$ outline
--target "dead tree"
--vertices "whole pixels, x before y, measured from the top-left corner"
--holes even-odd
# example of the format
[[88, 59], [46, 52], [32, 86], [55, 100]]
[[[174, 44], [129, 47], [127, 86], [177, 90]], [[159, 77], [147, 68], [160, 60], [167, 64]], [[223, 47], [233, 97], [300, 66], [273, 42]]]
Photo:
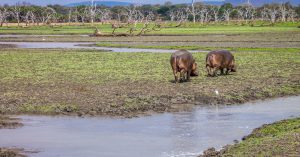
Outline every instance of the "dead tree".
[[225, 10], [224, 8], [224, 13], [223, 14], [225, 21], [227, 21], [228, 24], [230, 20], [230, 15], [232, 11], [230, 8], [226, 8]]
[[68, 15], [68, 21], [69, 25], [71, 25], [72, 17], [72, 12], [73, 14], [72, 8], [69, 8]]
[[245, 14], [244, 15], [246, 20], [250, 19], [251, 20], [253, 21], [255, 18], [256, 9], [252, 6], [250, 5], [248, 6], [246, 6], [245, 10]]
[[35, 16], [33, 12], [31, 11], [27, 11], [26, 15], [23, 17], [24, 20], [26, 24], [26, 26], [30, 25], [30, 23], [34, 24], [35, 22]]
[[173, 22], [175, 20], [177, 12], [174, 10], [170, 10], [169, 12], [168, 10], [168, 14], [169, 16], [171, 21]]
[[284, 3], [279, 6], [279, 7], [281, 19], [282, 22], [285, 22], [286, 20], [287, 15], [288, 11]]
[[12, 8], [12, 12], [11, 13], [16, 20], [17, 20], [18, 26], [20, 26], [21, 14], [21, 9], [19, 5], [20, 4], [14, 4], [16, 5]]
[[290, 8], [288, 11], [288, 17], [289, 21], [295, 22], [295, 18], [297, 15], [296, 11], [295, 10]]
[[190, 11], [188, 7], [184, 8], [181, 8], [177, 10], [176, 15], [176, 21], [178, 22], [176, 26], [174, 27], [179, 27], [183, 24], [182, 23], [187, 21], [189, 14]]
[[211, 10], [213, 16], [214, 22], [218, 22], [219, 20], [219, 16], [218, 18], [220, 7], [221, 6], [213, 6], [212, 5]]
[[191, 13], [193, 17], [193, 21], [195, 24], [196, 20], [196, 15], [194, 3], [194, 0], [192, 0], [191, 9]]
[[241, 21], [239, 22], [244, 21], [245, 16], [244, 15], [244, 11], [245, 13], [244, 8], [238, 8], [237, 10], [238, 16], [238, 20]]
[[261, 11], [261, 20], [264, 21], [268, 21], [269, 19], [269, 15], [268, 10], [265, 6]]
[[209, 12], [207, 8], [206, 7], [202, 7], [198, 9], [197, 9], [196, 13], [197, 11], [197, 16], [198, 14], [200, 19], [199, 20], [201, 24], [205, 24], [203, 23], [208, 21], [208, 16]]
[[159, 28], [161, 28], [159, 24], [155, 22], [153, 23], [150, 22], [153, 21], [154, 17], [154, 14], [151, 12], [150, 12], [142, 19], [144, 19], [144, 23], [143, 27], [142, 27], [137, 35], [140, 36], [147, 33], [153, 31], [157, 31], [161, 29]]
[[275, 8], [271, 8], [273, 9], [268, 9], [270, 20], [273, 25], [276, 21], [276, 18], [278, 14], [278, 10]]
[[107, 21], [111, 20], [112, 16], [111, 18], [111, 11], [109, 9], [105, 9], [101, 10], [99, 8], [98, 12], [100, 16], [100, 20], [102, 23], [102, 24], [106, 21]]
[[80, 18], [80, 20], [83, 26], [85, 23], [85, 19], [88, 15], [89, 9], [88, 7], [85, 7], [78, 9], [78, 15]]
[[56, 12], [53, 8], [49, 7], [46, 7], [43, 11], [41, 16], [41, 20], [43, 24], [49, 24], [51, 23], [51, 19], [52, 19], [56, 18], [54, 17], [56, 13]]
[[91, 5], [86, 8], [87, 9], [86, 14], [87, 12], [90, 18], [90, 21], [93, 25], [97, 12], [97, 6], [98, 5], [94, 4], [94, 0], [91, 0]]
[[0, 27], [2, 27], [4, 22], [7, 22], [7, 19], [9, 15], [9, 13], [6, 8], [2, 8], [2, 10], [0, 7]]

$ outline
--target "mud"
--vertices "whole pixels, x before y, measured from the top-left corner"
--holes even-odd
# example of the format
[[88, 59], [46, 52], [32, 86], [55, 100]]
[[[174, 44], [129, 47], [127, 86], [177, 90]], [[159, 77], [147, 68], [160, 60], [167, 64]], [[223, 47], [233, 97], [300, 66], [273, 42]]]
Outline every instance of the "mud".
[[[130, 117], [146, 114], [153, 112], [176, 112], [186, 110], [194, 105], [203, 105], [228, 104], [244, 103], [248, 101], [267, 98], [286, 96], [290, 94], [284, 93], [281, 95], [271, 95], [262, 92], [261, 88], [249, 89], [242, 86], [231, 90], [219, 86], [219, 92], [224, 93], [222, 96], [213, 94], [214, 91], [209, 89], [216, 87], [207, 88], [212, 85], [200, 84], [196, 86], [191, 83], [181, 84], [174, 86], [173, 82], [169, 84], [149, 81], [128, 81], [112, 82], [98, 85], [90, 84], [69, 83], [65, 82], [48, 84], [49, 83], [37, 84], [32, 84], [28, 82], [23, 82], [19, 80], [18, 82], [6, 83], [0, 82], [1, 87], [0, 93], [11, 93], [0, 95], [0, 111], [4, 113], [9, 113], [18, 114], [22, 113], [41, 114], [52, 114], [75, 115], [83, 116], [84, 115], [102, 115]], [[230, 98], [226, 95], [236, 95], [237, 91], [244, 94], [242, 99]], [[182, 104], [193, 104], [183, 107], [178, 107]], [[263, 94], [258, 97], [257, 93]]]
[[182, 36], [178, 35], [166, 36], [168, 35], [160, 36], [154, 36], [132, 37], [93, 37], [74, 35], [51, 36], [33, 35], [29, 36], [25, 35], [0, 35], [0, 41], [11, 42], [76, 42], [110, 42], [113, 44], [138, 45], [152, 46], [152, 45], [156, 46], [177, 45], [181, 46], [194, 45], [205, 47], [264, 47], [299, 48], [300, 34], [297, 30], [296, 32], [287, 32], [279, 33], [281, 32], [271, 33], [254, 33], [232, 34], [204, 34], [195, 36], [189, 35]]
[[5, 48], [16, 48], [18, 46], [14, 44], [0, 44], [0, 49]]
[[[20, 122], [22, 120], [18, 118], [12, 118], [7, 116], [1, 115], [0, 116], [0, 129], [15, 129], [22, 126], [24, 125]], [[0, 157], [26, 157], [26, 156], [22, 154], [23, 150], [24, 149], [12, 148], [0, 148]]]
[[11, 118], [7, 116], [1, 116], [0, 114], [0, 129], [13, 129], [23, 126], [23, 124], [21, 123], [19, 118]]
[[0, 157], [26, 157], [26, 156], [22, 154], [23, 149], [11, 148], [0, 148]]

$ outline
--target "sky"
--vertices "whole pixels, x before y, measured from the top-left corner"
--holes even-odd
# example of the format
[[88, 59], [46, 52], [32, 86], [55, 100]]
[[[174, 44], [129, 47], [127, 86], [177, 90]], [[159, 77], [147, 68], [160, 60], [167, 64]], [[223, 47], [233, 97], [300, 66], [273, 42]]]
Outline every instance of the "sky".
[[[22, 1], [28, 2], [32, 4], [40, 5], [55, 4], [59, 4], [64, 5], [66, 4], [79, 2], [86, 1], [91, 1], [89, 0], [0, 0], [0, 5], [6, 4], [10, 4], [10, 5], [14, 4], [18, 2], [24, 2]], [[191, 2], [191, 0], [94, 0], [97, 1], [114, 1], [129, 2], [134, 3], [151, 4], [162, 4], [168, 1], [170, 1], [173, 3], [184, 3]], [[202, 1], [200, 0], [194, 0], [197, 1]], [[221, 1], [223, 0], [219, 0]]]

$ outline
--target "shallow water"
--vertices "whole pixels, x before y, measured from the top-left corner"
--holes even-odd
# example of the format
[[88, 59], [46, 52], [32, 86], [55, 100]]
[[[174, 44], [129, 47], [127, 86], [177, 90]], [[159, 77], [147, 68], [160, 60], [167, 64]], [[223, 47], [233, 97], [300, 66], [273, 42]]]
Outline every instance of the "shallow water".
[[62, 37], [60, 36], [64, 37], [62, 36], [74, 37], [79, 36], [83, 37], [87, 37], [90, 35], [61, 35], [57, 34], [51, 35], [40, 35], [36, 34], [38, 35], [24, 34], [0, 34], [0, 38], [9, 38], [7, 37], [11, 38], [26, 37]]
[[[96, 43], [88, 42], [0, 42], [0, 44], [13, 44], [17, 46], [19, 48], [37, 48], [41, 49], [52, 48], [59, 48], [68, 49], [72, 48], [77, 49], [92, 49], [105, 50], [115, 52], [139, 52], [158, 53], [172, 53], [176, 51], [176, 50], [156, 49], [150, 49], [130, 48], [120, 48], [106, 47], [88, 46]], [[189, 51], [192, 52], [200, 52], [198, 51]], [[203, 52], [208, 52], [206, 51], [200, 51]]]
[[233, 143], [233, 140], [239, 140], [244, 136], [250, 133], [253, 129], [266, 123], [270, 123], [287, 118], [300, 116], [300, 96], [296, 97], [282, 98], [260, 102], [252, 103], [247, 103], [242, 105], [224, 106], [195, 107], [195, 109], [189, 112], [157, 114], [151, 116], [128, 119], [104, 118], [55, 117], [41, 116], [17, 116], [23, 119], [24, 127], [12, 130], [6, 129], [0, 130], [0, 146], [25, 148], [27, 150], [39, 151], [41, 152], [28, 155], [35, 157], [52, 157], [56, 156], [71, 157], [80, 157], [84, 156], [95, 157], [101, 156], [110, 157], [117, 157], [121, 156], [128, 157], [166, 157], [197, 156], [204, 150], [210, 147], [220, 148], [225, 145]]

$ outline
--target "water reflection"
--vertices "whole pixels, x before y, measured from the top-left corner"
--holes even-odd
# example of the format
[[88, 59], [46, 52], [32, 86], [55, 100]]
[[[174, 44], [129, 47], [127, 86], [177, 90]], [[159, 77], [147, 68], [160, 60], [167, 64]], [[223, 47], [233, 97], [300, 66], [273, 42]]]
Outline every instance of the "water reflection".
[[281, 98], [276, 100], [254, 103], [249, 103], [242, 105], [224, 106], [197, 107], [189, 112], [158, 114], [152, 116], [129, 119], [101, 118], [56, 117], [38, 116], [20, 116], [25, 124], [25, 126], [20, 128], [11, 130], [5, 129], [0, 130], [0, 147], [10, 147], [14, 146], [31, 150], [37, 150], [41, 152], [29, 155], [35, 157], [51, 157], [56, 156], [73, 157], [90, 156], [88, 157], [107, 156], [116, 157], [120, 156], [131, 157], [148, 157], [159, 156], [163, 157], [172, 156], [196, 156], [204, 150], [210, 147], [220, 148], [227, 144], [233, 143], [233, 140], [239, 140], [244, 136], [250, 133], [253, 129], [262, 125], [262, 124], [269, 123], [294, 116], [300, 116], [300, 106], [299, 108], [300, 97], [292, 97], [288, 98]]

